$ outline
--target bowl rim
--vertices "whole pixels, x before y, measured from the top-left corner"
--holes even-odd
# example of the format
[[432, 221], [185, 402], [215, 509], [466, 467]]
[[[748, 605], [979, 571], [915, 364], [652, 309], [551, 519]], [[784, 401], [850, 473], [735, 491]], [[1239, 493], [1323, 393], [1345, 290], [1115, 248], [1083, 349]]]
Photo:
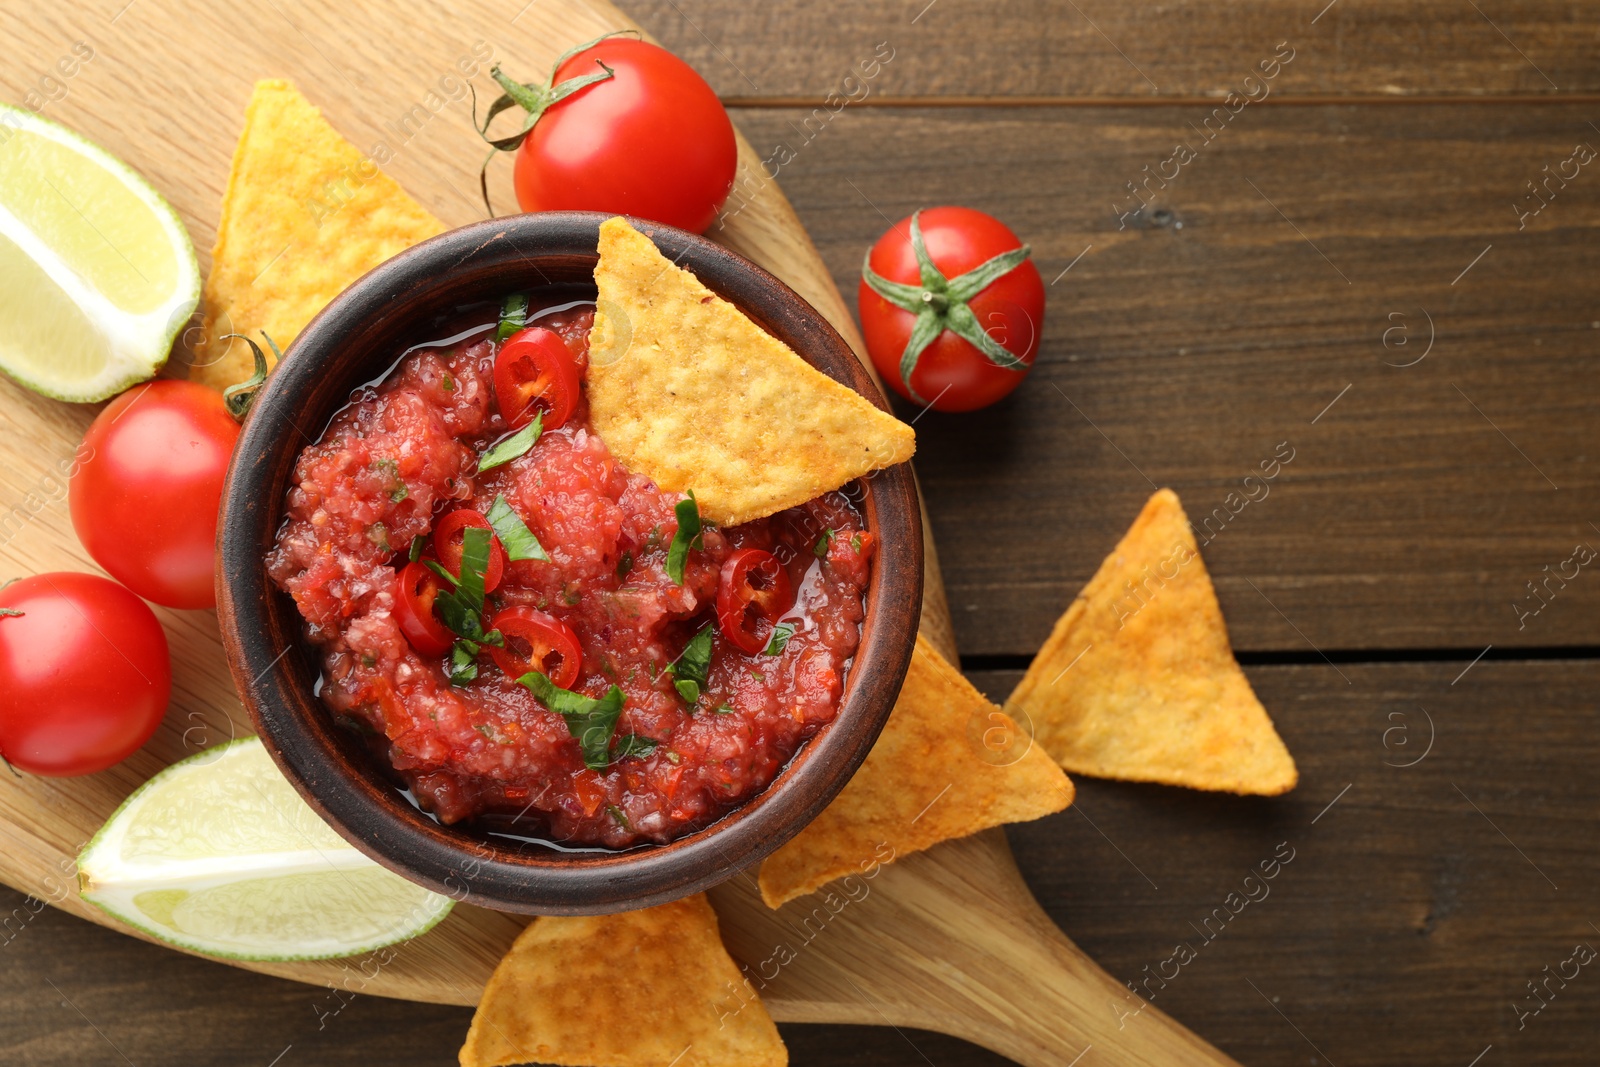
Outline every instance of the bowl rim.
[[[419, 810], [377, 770], [352, 766], [351, 741], [307, 683], [320, 672], [320, 656], [304, 637], [300, 614], [266, 574], [264, 559], [281, 523], [289, 474], [314, 422], [318, 432], [376, 368], [393, 365], [394, 344], [349, 339], [375, 333], [412, 337], [428, 318], [463, 302], [450, 279], [560, 266], [596, 262], [599, 227], [609, 213], [551, 212], [485, 220], [437, 235], [385, 261], [340, 293], [302, 330], [255, 398], [228, 469], [219, 520], [217, 594], [224, 650], [239, 693], [269, 753], [303, 798], [347, 841], [387, 868], [438, 892], [501, 910], [540, 914], [596, 914], [649, 906], [707, 889], [757, 862], [799, 832], [838, 793], [863, 761], [889, 715], [911, 659], [924, 582], [921, 512], [909, 462], [863, 478], [862, 512], [879, 539], [860, 640], [836, 717], [803, 745], [763, 790], [702, 829], [668, 842], [619, 851], [527, 852], [461, 827], [444, 827]], [[890, 410], [864, 364], [822, 315], [779, 279], [736, 253], [693, 233], [629, 217], [661, 250], [824, 373]], [[324, 370], [344, 357], [339, 388], [329, 388]], [[511, 282], [492, 288], [471, 282], [493, 296], [521, 286]]]

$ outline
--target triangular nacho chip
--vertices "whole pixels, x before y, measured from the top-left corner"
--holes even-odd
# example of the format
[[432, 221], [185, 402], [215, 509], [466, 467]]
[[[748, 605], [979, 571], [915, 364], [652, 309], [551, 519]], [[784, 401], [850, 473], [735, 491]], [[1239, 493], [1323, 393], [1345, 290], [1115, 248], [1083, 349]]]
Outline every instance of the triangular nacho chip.
[[589, 1067], [785, 1067], [788, 1053], [767, 1011], [720, 941], [716, 914], [702, 893], [685, 899], [642, 910], [602, 916], [537, 918], [517, 939], [488, 982], [459, 1055], [460, 1067], [491, 1067], [528, 1063]]
[[1144, 781], [1245, 794], [1277, 795], [1292, 789], [1298, 780], [1295, 764], [1233, 656], [1215, 592], [1179, 499], [1165, 488], [1152, 496], [1126, 535], [1057, 624], [1005, 707], [1014, 717], [1031, 723], [1037, 741], [1069, 771], [1097, 777]]
[[371, 161], [336, 132], [314, 107], [286, 80], [258, 81], [246, 112], [244, 128], [234, 154], [210, 272], [204, 289], [205, 333], [191, 377], [220, 388], [250, 377], [254, 359], [245, 343], [221, 339], [228, 333], [244, 334], [260, 344], [263, 329], [284, 349], [319, 310], [358, 277], [406, 248], [446, 229]]
[[830, 379], [662, 254], [650, 239], [619, 216], [601, 224], [597, 267], [598, 307], [592, 333], [587, 388], [595, 428], [613, 454], [632, 471], [647, 476], [668, 492], [695, 491], [702, 515], [716, 524], [731, 525], [770, 515], [822, 495], [870, 472], [908, 460], [914, 450], [913, 430], [850, 389]]
[[919, 634], [905, 683], [884, 729], [859, 771], [824, 811], [798, 835], [763, 862], [758, 879], [763, 899], [772, 909], [844, 875], [864, 872], [881, 863], [1004, 823], [1032, 820], [1068, 807], [1075, 793], [1070, 780], [999, 707], [986, 700]]

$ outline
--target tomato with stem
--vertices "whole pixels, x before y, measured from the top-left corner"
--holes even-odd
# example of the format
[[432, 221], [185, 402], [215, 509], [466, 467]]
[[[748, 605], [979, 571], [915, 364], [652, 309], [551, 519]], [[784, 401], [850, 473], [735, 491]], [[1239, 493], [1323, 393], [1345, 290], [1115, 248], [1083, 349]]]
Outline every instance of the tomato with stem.
[[983, 212], [961, 207], [938, 207], [914, 213], [877, 240], [865, 259], [859, 293], [860, 318], [868, 351], [883, 380], [908, 400], [943, 411], [969, 411], [994, 403], [1019, 386], [1037, 355], [1044, 318], [1045, 288], [1028, 249], [1007, 226]]
[[725, 561], [720, 572], [716, 604], [719, 628], [725, 638], [742, 651], [754, 655], [766, 648], [776, 623], [794, 603], [792, 583], [785, 568], [772, 553], [756, 548], [744, 548], [731, 553]]
[[[496, 150], [515, 152], [514, 185], [522, 211], [581, 210], [630, 215], [701, 233], [711, 225], [734, 185], [738, 152], [732, 124], [716, 93], [689, 65], [665, 49], [627, 35], [608, 35], [575, 48], [558, 59], [548, 80], [519, 84], [496, 67], [490, 72], [505, 93], [491, 104], [480, 130]], [[489, 138], [486, 127], [501, 112], [517, 107], [525, 113], [519, 131], [507, 137]]]

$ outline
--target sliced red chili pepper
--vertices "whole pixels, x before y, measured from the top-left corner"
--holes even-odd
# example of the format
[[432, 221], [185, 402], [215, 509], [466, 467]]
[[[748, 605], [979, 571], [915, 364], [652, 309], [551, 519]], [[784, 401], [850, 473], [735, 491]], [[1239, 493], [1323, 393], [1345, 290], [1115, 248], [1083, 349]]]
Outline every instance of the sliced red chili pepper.
[[746, 653], [758, 654], [766, 647], [775, 624], [792, 605], [794, 597], [792, 585], [786, 570], [773, 554], [757, 548], [746, 548], [735, 551], [728, 556], [721, 569], [716, 606], [719, 628], [727, 640]]
[[574, 631], [559, 619], [529, 607], [513, 606], [499, 612], [488, 622], [491, 628], [499, 630], [505, 639], [505, 649], [487, 645], [488, 652], [506, 676], [514, 680], [534, 669], [544, 673], [557, 688], [569, 689], [578, 680], [582, 660], [581, 647]]
[[497, 402], [501, 415], [514, 430], [531, 423], [536, 412], [543, 411], [543, 428], [553, 429], [563, 425], [572, 414], [580, 394], [580, 376], [572, 353], [558, 334], [542, 327], [529, 327], [514, 334], [503, 344], [496, 355], [494, 375]]
[[438, 656], [449, 652], [454, 642], [454, 634], [434, 615], [433, 604], [441, 589], [441, 579], [420, 560], [410, 563], [400, 571], [398, 580], [399, 590], [395, 605], [395, 614], [404, 635], [416, 651], [425, 656]]
[[461, 571], [463, 535], [467, 528], [491, 530], [490, 555], [484, 578], [485, 593], [492, 591], [500, 584], [507, 562], [504, 550], [486, 517], [473, 509], [456, 509], [445, 514], [436, 522], [433, 534], [434, 550], [440, 564], [459, 579]]

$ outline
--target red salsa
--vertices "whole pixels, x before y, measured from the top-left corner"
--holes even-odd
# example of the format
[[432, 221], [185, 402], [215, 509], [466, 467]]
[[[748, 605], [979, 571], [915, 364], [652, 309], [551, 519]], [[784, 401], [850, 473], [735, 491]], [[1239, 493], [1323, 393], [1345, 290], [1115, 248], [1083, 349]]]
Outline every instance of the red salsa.
[[[859, 636], [874, 540], [846, 491], [834, 492], [768, 518], [724, 529], [706, 524], [691, 538], [698, 508], [621, 465], [592, 430], [582, 388], [593, 307], [587, 303], [548, 305], [504, 325], [493, 308], [465, 314], [452, 336], [408, 349], [382, 381], [359, 390], [297, 461], [285, 520], [266, 565], [273, 580], [294, 599], [322, 659], [321, 699], [338, 719], [365, 734], [425, 809], [447, 824], [479, 818], [568, 844], [617, 848], [672, 839], [708, 824], [765, 788], [803, 742], [834, 718]], [[461, 605], [482, 609], [464, 621]]]

